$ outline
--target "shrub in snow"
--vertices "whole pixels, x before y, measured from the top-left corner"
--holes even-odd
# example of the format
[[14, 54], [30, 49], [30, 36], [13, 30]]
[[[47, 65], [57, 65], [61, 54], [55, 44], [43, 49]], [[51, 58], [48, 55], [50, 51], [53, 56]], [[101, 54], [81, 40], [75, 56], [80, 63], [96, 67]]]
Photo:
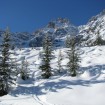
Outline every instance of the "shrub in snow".
[[0, 96], [2, 96], [8, 94], [8, 89], [4, 81], [4, 79], [3, 81], [0, 77]]
[[29, 70], [28, 66], [29, 66], [27, 61], [26, 60], [22, 60], [21, 65], [19, 69], [19, 73], [22, 79], [25, 80], [29, 78]]
[[60, 73], [62, 69], [62, 67], [61, 63], [63, 59], [63, 57], [61, 51], [62, 50], [59, 50], [58, 59], [57, 64], [58, 62], [58, 72]]

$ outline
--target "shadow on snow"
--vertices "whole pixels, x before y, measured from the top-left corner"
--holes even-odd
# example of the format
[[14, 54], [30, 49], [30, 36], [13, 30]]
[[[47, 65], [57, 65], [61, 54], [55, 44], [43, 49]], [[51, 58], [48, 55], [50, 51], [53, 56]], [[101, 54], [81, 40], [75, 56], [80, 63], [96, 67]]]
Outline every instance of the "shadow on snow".
[[[105, 79], [99, 80], [97, 80], [101, 75], [102, 74], [105, 72], [105, 65], [94, 65], [96, 66], [83, 67], [81, 68], [82, 72], [87, 71], [89, 72], [92, 78], [91, 78], [88, 80], [84, 80], [80, 79], [76, 80], [65, 80], [59, 77], [57, 80], [57, 78], [53, 78], [46, 80], [48, 82], [44, 82], [39, 85], [35, 86], [32, 86], [32, 85], [28, 87], [24, 86], [20, 86], [20, 85], [14, 90], [10, 93], [11, 95], [18, 96], [19, 94], [24, 95], [36, 95], [34, 94], [39, 95], [45, 94], [50, 91], [53, 92], [57, 92], [59, 88], [60, 89], [65, 88], [69, 89], [73, 89], [72, 86], [76, 85], [89, 87], [90, 86], [93, 84], [101, 83], [105, 83]], [[58, 81], [53, 81], [56, 80]]]

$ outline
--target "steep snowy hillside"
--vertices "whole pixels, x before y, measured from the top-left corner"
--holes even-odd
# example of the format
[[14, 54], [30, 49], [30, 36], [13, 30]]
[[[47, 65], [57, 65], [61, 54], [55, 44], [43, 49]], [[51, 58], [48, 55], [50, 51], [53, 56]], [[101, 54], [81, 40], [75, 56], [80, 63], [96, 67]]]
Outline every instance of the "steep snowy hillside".
[[67, 72], [66, 68], [67, 60], [65, 51], [67, 50], [66, 48], [62, 48], [61, 50], [63, 57], [62, 65], [63, 67], [62, 73], [60, 74], [56, 71], [58, 70], [57, 66], [57, 62], [59, 49], [55, 49], [54, 52], [54, 57], [51, 62], [52, 70], [55, 73], [48, 79], [42, 79], [40, 75], [41, 75], [41, 70], [39, 70], [39, 66], [41, 62], [40, 53], [42, 50], [42, 48], [37, 48], [32, 50], [31, 48], [26, 48], [21, 50], [17, 49], [15, 49], [17, 61], [19, 64], [24, 56], [29, 63], [30, 73], [30, 79], [25, 81], [20, 79], [21, 78], [17, 78], [17, 82], [16, 85], [9, 94], [2, 97], [0, 97], [0, 105], [48, 105], [104, 105], [105, 103], [105, 98], [104, 100], [105, 94], [105, 46], [96, 46], [94, 47], [85, 47], [81, 48], [81, 54], [80, 52], [81, 57], [80, 70], [80, 74], [76, 77], [70, 77]]
[[105, 11], [104, 9], [102, 13], [101, 11], [101, 13], [97, 15], [92, 17], [86, 25], [80, 26], [79, 27], [79, 35], [83, 37], [82, 41], [82, 45], [90, 45], [94, 43], [96, 39], [98, 34], [99, 34], [99, 37], [100, 35], [105, 42]]

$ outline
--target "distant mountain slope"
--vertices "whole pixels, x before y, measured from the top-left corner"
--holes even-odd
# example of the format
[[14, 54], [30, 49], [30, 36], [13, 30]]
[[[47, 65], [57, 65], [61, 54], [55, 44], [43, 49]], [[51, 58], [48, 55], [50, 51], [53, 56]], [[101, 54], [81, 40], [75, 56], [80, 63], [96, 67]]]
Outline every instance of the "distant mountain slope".
[[78, 28], [72, 24], [71, 24], [69, 20], [65, 18], [57, 18], [59, 19], [49, 22], [47, 26], [41, 29], [36, 31], [33, 33], [35, 36], [31, 41], [30, 44], [31, 46], [33, 41], [35, 45], [36, 43], [37, 46], [41, 46], [43, 38], [46, 34], [47, 34], [52, 37], [53, 40], [55, 44], [55, 46], [61, 46], [59, 45], [63, 42], [64, 44], [64, 40], [67, 35], [76, 35], [78, 32]]
[[[31, 34], [32, 33], [24, 32], [20, 32], [12, 33], [12, 36], [11, 36], [13, 40], [12, 43], [14, 46], [22, 48], [20, 47], [38, 47], [42, 46], [42, 41], [45, 35], [47, 34], [51, 37], [53, 41], [55, 46], [59, 46], [63, 44], [64, 46], [65, 39], [67, 35], [77, 35], [78, 31], [78, 28], [72, 24], [71, 24], [69, 20], [65, 18], [59, 18], [50, 22], [44, 27], [38, 30], [37, 30]], [[5, 31], [1, 30], [0, 33], [0, 38], [1, 36]]]
[[[11, 45], [19, 48], [26, 47], [30, 46], [29, 45], [29, 41], [35, 36], [27, 32], [17, 32], [15, 33], [11, 33]], [[0, 30], [0, 43], [2, 43], [2, 39], [5, 32], [4, 30]]]
[[92, 17], [86, 25], [80, 26], [79, 26], [78, 30], [79, 28], [79, 35], [83, 37], [82, 45], [84, 45], [88, 44], [88, 45], [92, 43], [96, 40], [97, 35], [98, 33], [100, 37], [101, 36], [104, 41], [105, 39], [105, 11], [104, 9], [102, 13], [101, 11], [101, 13], [97, 15]]
[[[59, 18], [55, 20], [51, 21], [44, 27], [35, 31], [36, 32], [30, 33], [26, 32], [22, 32], [12, 33], [12, 36], [11, 36], [13, 40], [12, 43], [13, 46], [20, 47], [20, 48], [25, 47], [38, 47], [42, 46], [42, 42], [45, 35], [47, 34], [52, 38], [54, 45], [54, 46], [58, 47], [60, 46], [64, 46], [65, 44], [66, 36], [76, 36], [76, 38], [81, 39], [80, 42], [81, 40], [81, 45], [84, 46], [90, 45], [88, 46], [94, 45], [94, 43], [97, 37], [97, 34], [99, 34], [104, 42], [103, 44], [105, 45], [105, 11], [104, 9], [102, 13], [101, 11], [101, 13], [97, 15], [92, 17], [88, 22], [86, 25], [82, 25], [78, 27], [73, 25], [68, 19], [64, 18]], [[0, 30], [0, 44], [2, 39], [2, 35], [5, 31], [3, 30]], [[79, 41], [78, 39], [77, 41]]]

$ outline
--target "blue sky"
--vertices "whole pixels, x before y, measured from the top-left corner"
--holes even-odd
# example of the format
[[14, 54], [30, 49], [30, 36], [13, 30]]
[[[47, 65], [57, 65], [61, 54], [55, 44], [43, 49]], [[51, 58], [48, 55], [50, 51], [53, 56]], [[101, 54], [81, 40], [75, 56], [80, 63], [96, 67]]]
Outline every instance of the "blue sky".
[[99, 13], [104, 9], [105, 9], [105, 0], [0, 0], [0, 29], [4, 29], [8, 26], [9, 26], [12, 32], [21, 32], [25, 31], [30, 32], [36, 31], [35, 30], [43, 27], [50, 21], [55, 19], [59, 17], [62, 17], [70, 19], [70, 20], [73, 24], [78, 26], [79, 25], [86, 24], [91, 17], [98, 14]]

